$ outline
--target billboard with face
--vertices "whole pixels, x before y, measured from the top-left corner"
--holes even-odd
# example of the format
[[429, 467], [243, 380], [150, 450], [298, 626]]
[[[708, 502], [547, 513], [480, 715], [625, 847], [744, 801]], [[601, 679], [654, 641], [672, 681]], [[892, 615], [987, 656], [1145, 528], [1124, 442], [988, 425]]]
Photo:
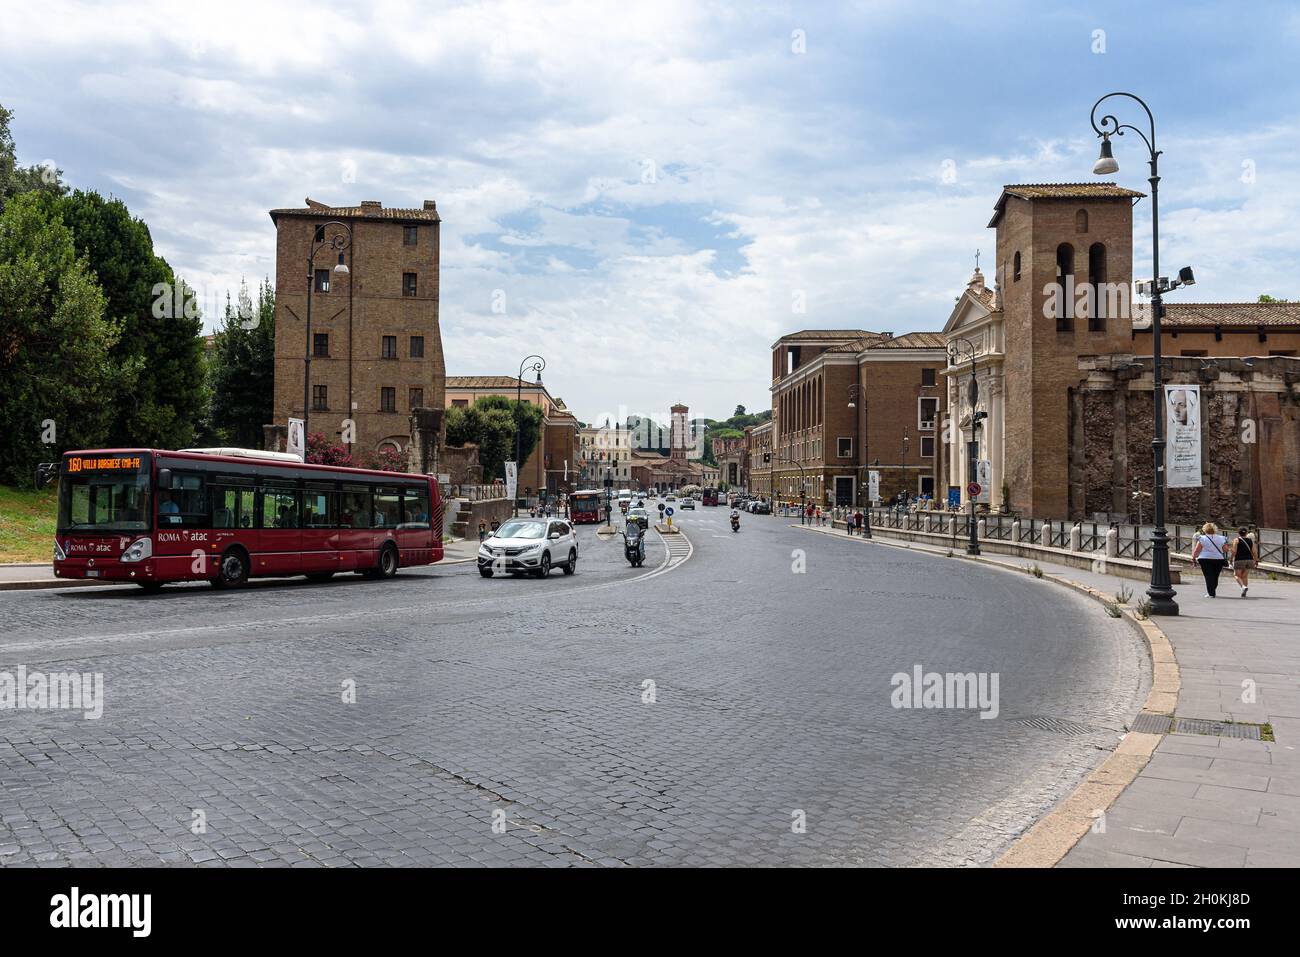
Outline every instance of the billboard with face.
[[1165, 385], [1165, 426], [1167, 442], [1165, 459], [1167, 488], [1193, 488], [1201, 486], [1201, 409], [1199, 385]]

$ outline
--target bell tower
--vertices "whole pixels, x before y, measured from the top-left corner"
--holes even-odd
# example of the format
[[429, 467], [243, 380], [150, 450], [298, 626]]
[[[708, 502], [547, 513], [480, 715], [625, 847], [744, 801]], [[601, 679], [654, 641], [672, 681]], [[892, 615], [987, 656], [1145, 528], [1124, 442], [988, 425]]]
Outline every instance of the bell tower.
[[1070, 394], [1084, 378], [1077, 367], [1080, 356], [1132, 352], [1132, 207], [1144, 194], [1110, 183], [1005, 185], [989, 226], [996, 229], [996, 270], [1005, 323], [1005, 360], [1006, 458], [1002, 480], [1008, 487], [1013, 509], [1030, 518], [1071, 518], [1069, 454]]

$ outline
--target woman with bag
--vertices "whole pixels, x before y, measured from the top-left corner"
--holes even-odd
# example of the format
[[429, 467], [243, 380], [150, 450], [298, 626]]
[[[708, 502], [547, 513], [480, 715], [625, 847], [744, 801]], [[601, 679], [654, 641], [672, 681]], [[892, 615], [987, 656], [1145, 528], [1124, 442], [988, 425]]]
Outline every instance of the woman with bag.
[[1238, 536], [1232, 546], [1232, 567], [1235, 579], [1240, 588], [1241, 597], [1246, 597], [1249, 586], [1249, 572], [1256, 562], [1254, 541], [1247, 528], [1243, 526], [1238, 531]]
[[1216, 525], [1212, 522], [1207, 522], [1202, 528], [1196, 539], [1191, 556], [1193, 561], [1199, 563], [1205, 580], [1208, 598], [1215, 598], [1220, 574], [1226, 562], [1227, 539], [1219, 534]]

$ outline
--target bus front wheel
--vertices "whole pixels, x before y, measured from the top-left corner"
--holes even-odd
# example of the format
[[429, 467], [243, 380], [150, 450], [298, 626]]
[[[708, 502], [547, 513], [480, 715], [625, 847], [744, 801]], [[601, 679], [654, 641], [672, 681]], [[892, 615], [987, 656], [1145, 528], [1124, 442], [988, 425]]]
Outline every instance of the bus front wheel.
[[236, 547], [228, 549], [222, 556], [218, 568], [218, 575], [211, 581], [216, 588], [236, 588], [244, 586], [248, 582], [249, 568], [249, 560], [246, 552], [241, 548]]
[[383, 547], [380, 552], [378, 564], [372, 575], [377, 578], [391, 578], [396, 575], [399, 564], [399, 559], [396, 547], [390, 544]]

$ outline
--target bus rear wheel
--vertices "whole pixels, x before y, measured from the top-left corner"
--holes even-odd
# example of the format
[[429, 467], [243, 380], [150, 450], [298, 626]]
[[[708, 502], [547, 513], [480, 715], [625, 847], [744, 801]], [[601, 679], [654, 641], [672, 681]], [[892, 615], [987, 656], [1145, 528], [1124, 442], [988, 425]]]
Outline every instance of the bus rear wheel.
[[399, 564], [399, 559], [396, 547], [391, 544], [387, 544], [381, 549], [377, 566], [371, 573], [372, 577], [381, 579], [395, 577]]
[[220, 589], [241, 587], [247, 584], [249, 572], [249, 560], [247, 554], [242, 548], [232, 547], [222, 554], [218, 569], [218, 575], [211, 581], [214, 586]]

